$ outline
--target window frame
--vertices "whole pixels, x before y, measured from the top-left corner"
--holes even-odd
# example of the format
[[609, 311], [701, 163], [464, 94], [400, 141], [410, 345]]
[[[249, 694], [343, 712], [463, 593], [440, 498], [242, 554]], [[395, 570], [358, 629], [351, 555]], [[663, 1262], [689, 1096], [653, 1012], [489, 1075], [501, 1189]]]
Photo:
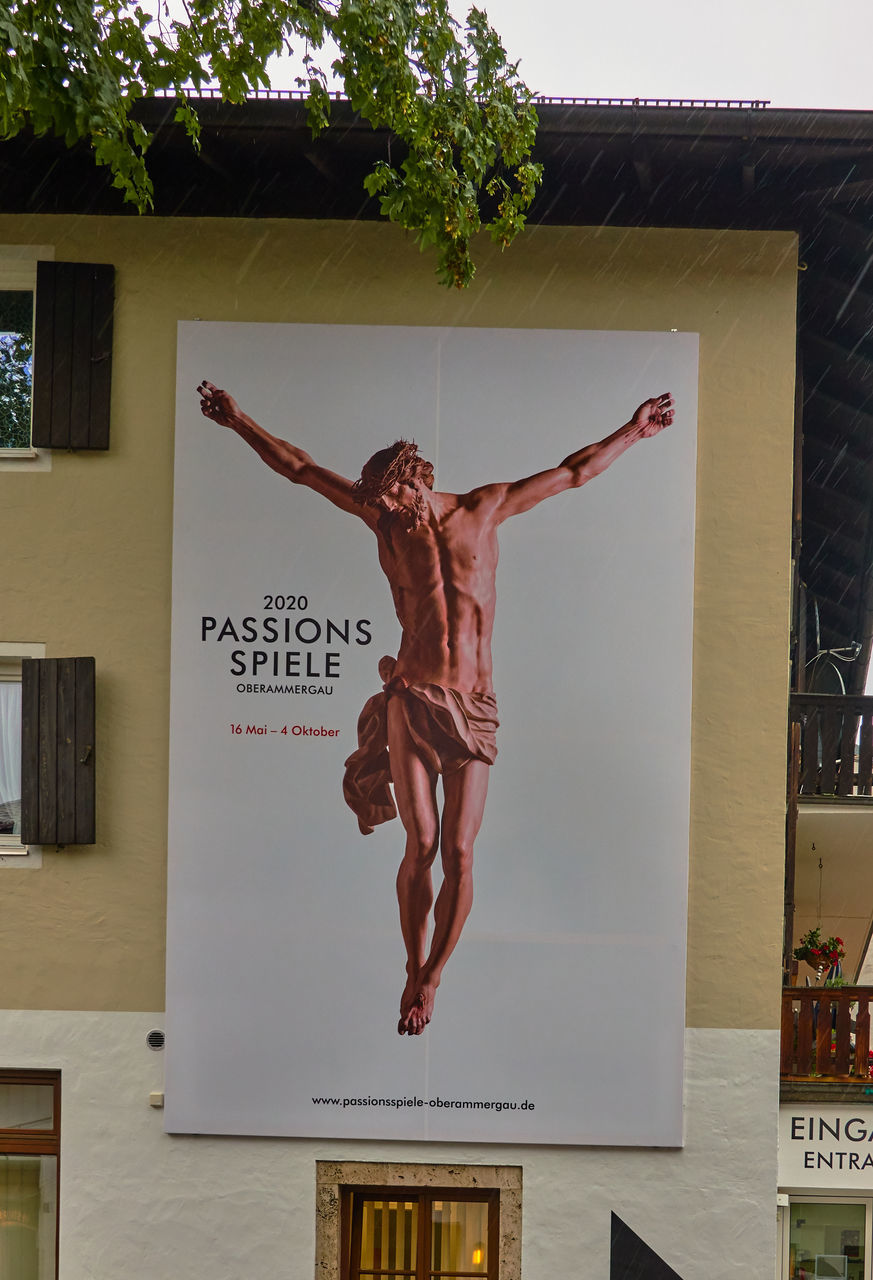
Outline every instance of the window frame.
[[[1, 244], [0, 249], [0, 291], [30, 291], [33, 297], [35, 338], [37, 277], [37, 262], [42, 261], [54, 261], [55, 254], [54, 245], [21, 245]], [[0, 448], [0, 471], [22, 470], [27, 471], [43, 471], [51, 469], [51, 449], [35, 447], [32, 443], [26, 448]], [[31, 441], [33, 426], [33, 384], [31, 390]]]
[[[444, 1275], [450, 1280], [466, 1276], [470, 1280], [499, 1280], [500, 1194], [498, 1188], [426, 1187], [394, 1186], [343, 1186], [341, 1194], [341, 1241], [342, 1255], [341, 1280], [362, 1280], [360, 1258], [355, 1259], [355, 1250], [360, 1251], [362, 1210], [364, 1200], [379, 1200], [417, 1202], [419, 1208], [416, 1250], [417, 1263], [414, 1280], [430, 1280], [433, 1275]], [[488, 1259], [487, 1271], [478, 1272], [433, 1272], [431, 1266], [431, 1252], [433, 1217], [433, 1203], [437, 1200], [468, 1203], [485, 1203], [488, 1207], [487, 1241]], [[396, 1273], [383, 1269], [378, 1271], [365, 1270], [362, 1276], [383, 1278]]]
[[[33, 642], [10, 642], [0, 641], [0, 681], [21, 683], [21, 663], [24, 658], [44, 658], [46, 644]], [[16, 865], [24, 865], [23, 860], [30, 859], [30, 865], [35, 865], [36, 851], [40, 846], [24, 844], [17, 835], [0, 833], [0, 866]], [[15, 859], [15, 863], [7, 863], [8, 858]]]
[[52, 1087], [52, 1127], [47, 1129], [0, 1129], [0, 1156], [12, 1155], [49, 1156], [55, 1159], [54, 1236], [54, 1276], [58, 1276], [59, 1264], [61, 1151], [60, 1146], [61, 1114], [61, 1084], [62, 1072], [58, 1069], [0, 1068], [0, 1085], [18, 1084], [26, 1086], [43, 1085]]
[[0, 1085], [51, 1086], [53, 1093], [52, 1126], [46, 1129], [5, 1129], [0, 1126], [0, 1154], [27, 1154], [60, 1156], [61, 1071], [57, 1069], [0, 1068]]
[[865, 1207], [864, 1256], [863, 1280], [873, 1280], [873, 1194], [854, 1189], [829, 1188], [820, 1192], [807, 1188], [791, 1191], [780, 1188], [781, 1192], [786, 1195], [788, 1202], [782, 1209], [780, 1248], [776, 1255], [782, 1259], [779, 1274], [782, 1280], [789, 1280], [791, 1221], [792, 1207], [803, 1204], [823, 1205], [836, 1204], [842, 1205], [857, 1204]]
[[[393, 1162], [316, 1160], [316, 1274], [323, 1280], [344, 1280], [350, 1268], [343, 1269], [344, 1260], [350, 1257], [350, 1215], [350, 1195], [357, 1192], [369, 1198], [408, 1199], [412, 1194], [439, 1192], [444, 1199], [463, 1199], [466, 1192], [496, 1197], [497, 1243], [489, 1242], [489, 1266], [500, 1280], [522, 1280], [522, 1195], [523, 1171], [520, 1165], [408, 1163]], [[477, 1280], [488, 1280], [481, 1273]]]

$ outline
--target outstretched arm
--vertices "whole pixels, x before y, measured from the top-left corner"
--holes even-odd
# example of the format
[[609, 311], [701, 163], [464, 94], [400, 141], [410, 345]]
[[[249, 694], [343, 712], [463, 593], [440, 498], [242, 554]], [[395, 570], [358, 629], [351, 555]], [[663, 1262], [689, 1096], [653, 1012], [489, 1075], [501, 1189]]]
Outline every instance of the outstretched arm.
[[351, 481], [316, 464], [304, 450], [268, 432], [242, 411], [229, 393], [216, 387], [208, 381], [204, 381], [198, 386], [201, 414], [218, 424], [234, 431], [251, 446], [267, 465], [293, 483], [306, 485], [322, 495], [339, 507], [372, 523], [370, 511], [353, 500], [353, 487]]
[[483, 500], [496, 499], [496, 512], [498, 520], [527, 511], [545, 499], [571, 488], [579, 487], [604, 471], [618, 457], [639, 440], [652, 437], [671, 424], [674, 416], [674, 402], [670, 393], [665, 393], [642, 403], [628, 422], [601, 441], [588, 445], [564, 459], [560, 465], [512, 483], [486, 486], [474, 493]]

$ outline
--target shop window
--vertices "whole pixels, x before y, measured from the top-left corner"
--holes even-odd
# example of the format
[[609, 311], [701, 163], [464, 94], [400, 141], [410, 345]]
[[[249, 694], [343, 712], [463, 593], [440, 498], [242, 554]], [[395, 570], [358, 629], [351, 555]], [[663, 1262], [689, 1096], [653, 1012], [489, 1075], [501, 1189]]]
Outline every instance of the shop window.
[[786, 1274], [788, 1280], [868, 1280], [870, 1273], [869, 1260], [870, 1199], [836, 1196], [832, 1198], [799, 1198], [792, 1196], [788, 1210], [789, 1218], [787, 1235], [788, 1259]]
[[57, 1272], [58, 1171], [60, 1130], [60, 1073], [56, 1071], [0, 1070], [0, 1276], [23, 1280], [55, 1280]]
[[506, 1166], [384, 1164], [357, 1162], [317, 1162], [317, 1273], [325, 1280], [457, 1280], [461, 1277], [486, 1280], [521, 1280], [521, 1168]]

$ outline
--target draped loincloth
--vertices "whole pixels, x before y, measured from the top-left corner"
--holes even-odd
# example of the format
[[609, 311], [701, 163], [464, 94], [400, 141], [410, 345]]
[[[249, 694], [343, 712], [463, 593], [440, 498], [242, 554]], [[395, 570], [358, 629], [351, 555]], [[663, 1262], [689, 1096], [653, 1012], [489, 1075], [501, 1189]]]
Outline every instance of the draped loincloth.
[[388, 701], [392, 698], [401, 702], [406, 723], [413, 741], [442, 774], [454, 773], [471, 760], [480, 760], [491, 765], [497, 756], [496, 735], [498, 724], [496, 699], [492, 693], [462, 692], [435, 684], [409, 684], [401, 676], [388, 679], [382, 691], [368, 699], [361, 712], [357, 723], [358, 749], [346, 760], [343, 787], [344, 798], [357, 817], [361, 833], [370, 834], [374, 827], [398, 816], [390, 785], [392, 779], [388, 747], [387, 724]]

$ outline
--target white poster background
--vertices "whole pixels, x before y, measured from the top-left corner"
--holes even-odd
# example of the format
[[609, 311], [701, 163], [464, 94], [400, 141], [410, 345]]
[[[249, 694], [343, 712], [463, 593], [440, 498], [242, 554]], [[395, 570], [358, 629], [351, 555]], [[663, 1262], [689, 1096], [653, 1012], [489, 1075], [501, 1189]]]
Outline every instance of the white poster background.
[[[172, 662], [167, 1005], [167, 1130], [176, 1132], [563, 1143], [681, 1145], [698, 338], [689, 334], [189, 323], [180, 325], [177, 388]], [[399, 436], [412, 436], [436, 467], [436, 488], [458, 491], [539, 471], [623, 424], [642, 400], [669, 389], [677, 400], [676, 422], [656, 438], [640, 442], [581, 490], [570, 490], [501, 526], [493, 678], [501, 723], [482, 831], [475, 847], [473, 910], [437, 994], [433, 1022], [418, 1039], [396, 1035], [405, 961], [394, 884], [404, 840], [398, 819], [363, 837], [341, 794], [342, 763], [355, 746], [355, 722], [365, 699], [380, 688], [377, 659], [397, 652], [399, 630], [371, 532], [353, 517], [271, 471], [239, 437], [201, 417], [195, 387], [204, 377], [230, 391], [250, 417], [340, 474], [356, 478], [366, 457]], [[340, 655], [339, 679], [231, 675], [231, 652], [308, 647], [216, 640], [223, 623], [270, 617], [369, 620], [372, 644], [330, 644]], [[330, 685], [329, 696], [246, 692], [247, 684]], [[265, 607], [274, 595], [307, 597], [304, 613]], [[293, 726], [337, 728], [337, 737], [294, 736]], [[315, 643], [310, 670], [321, 673], [325, 644]], [[204, 615], [217, 625], [201, 640]]]

